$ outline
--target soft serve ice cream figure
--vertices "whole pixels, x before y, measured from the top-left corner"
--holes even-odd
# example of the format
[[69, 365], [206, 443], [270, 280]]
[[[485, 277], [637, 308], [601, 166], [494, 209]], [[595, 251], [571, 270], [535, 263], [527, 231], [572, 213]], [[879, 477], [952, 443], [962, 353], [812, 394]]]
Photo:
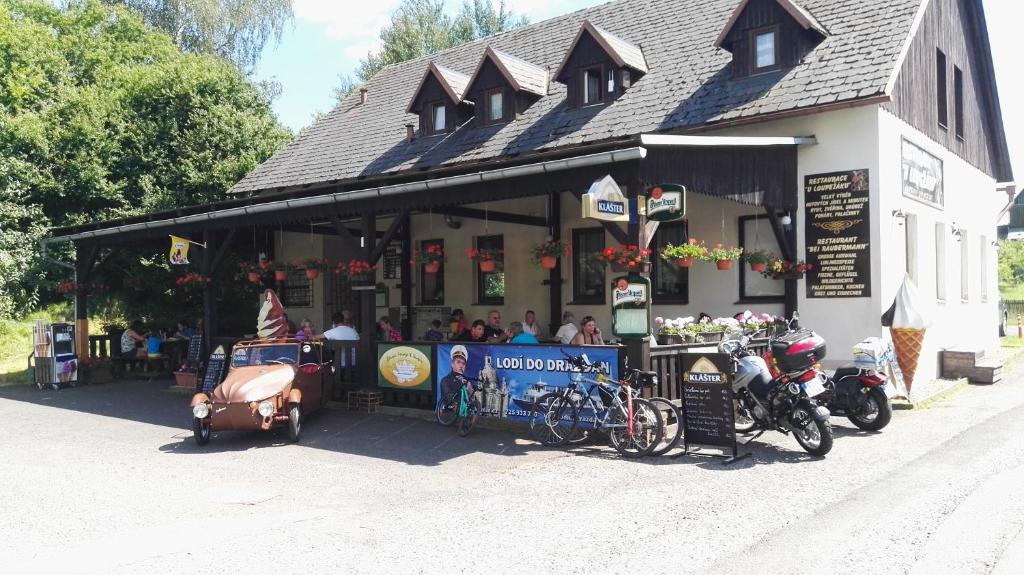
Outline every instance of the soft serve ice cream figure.
[[[891, 337], [908, 395], [911, 390], [926, 332], [931, 323], [923, 309], [923, 305], [917, 293], [915, 285], [907, 276], [897, 294], [893, 305], [883, 318], [883, 325], [889, 323]], [[891, 318], [891, 322], [884, 321]]]

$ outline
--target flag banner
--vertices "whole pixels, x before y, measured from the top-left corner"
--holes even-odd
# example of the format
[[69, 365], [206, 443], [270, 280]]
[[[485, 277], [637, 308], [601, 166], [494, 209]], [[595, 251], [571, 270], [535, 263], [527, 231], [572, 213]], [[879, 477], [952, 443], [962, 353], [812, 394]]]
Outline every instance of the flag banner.
[[171, 235], [171, 245], [169, 255], [170, 263], [176, 265], [187, 265], [189, 262], [187, 257], [190, 244], [189, 240], [179, 237]]

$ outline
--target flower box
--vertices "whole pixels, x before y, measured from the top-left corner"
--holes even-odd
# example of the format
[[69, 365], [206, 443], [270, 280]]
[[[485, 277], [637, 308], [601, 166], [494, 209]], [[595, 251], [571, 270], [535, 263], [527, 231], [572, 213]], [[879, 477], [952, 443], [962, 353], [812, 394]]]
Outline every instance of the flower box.
[[196, 385], [197, 375], [195, 372], [187, 372], [175, 371], [174, 374], [176, 387], [184, 388], [195, 389]]
[[725, 332], [718, 331], [720, 332], [699, 332], [697, 335], [703, 342], [708, 343], [717, 343], [722, 341]]
[[659, 334], [657, 337], [657, 341], [659, 345], [678, 345], [684, 343], [684, 339], [681, 335], [667, 334]]

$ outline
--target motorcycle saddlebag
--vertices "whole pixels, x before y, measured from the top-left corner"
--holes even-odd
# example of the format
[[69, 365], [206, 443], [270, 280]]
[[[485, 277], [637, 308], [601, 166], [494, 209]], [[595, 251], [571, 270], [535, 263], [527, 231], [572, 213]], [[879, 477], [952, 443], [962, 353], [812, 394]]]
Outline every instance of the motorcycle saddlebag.
[[825, 339], [808, 329], [802, 329], [782, 336], [772, 341], [771, 346], [771, 352], [781, 371], [788, 373], [807, 370], [826, 356], [826, 344]]

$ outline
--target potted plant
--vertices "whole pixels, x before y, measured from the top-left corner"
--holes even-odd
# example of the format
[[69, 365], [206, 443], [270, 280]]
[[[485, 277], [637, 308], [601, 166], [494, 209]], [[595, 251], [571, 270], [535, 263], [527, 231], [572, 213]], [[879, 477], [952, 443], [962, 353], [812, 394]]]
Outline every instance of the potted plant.
[[278, 282], [282, 282], [287, 280], [288, 273], [292, 268], [291, 264], [284, 262], [267, 262], [268, 268], [274, 271], [275, 280]]
[[699, 340], [707, 343], [720, 342], [728, 328], [728, 324], [722, 323], [720, 320], [705, 321], [694, 325], [693, 331]]
[[703, 241], [699, 241], [691, 237], [688, 242], [677, 246], [670, 243], [664, 248], [660, 254], [661, 258], [667, 261], [673, 261], [681, 267], [690, 267], [695, 259], [701, 259], [707, 254], [707, 249]]
[[308, 258], [310, 259], [303, 260], [294, 266], [298, 269], [303, 269], [307, 278], [311, 280], [315, 280], [319, 276], [321, 272], [327, 269], [328, 265], [325, 260], [318, 258]]
[[261, 281], [263, 269], [257, 264], [243, 261], [239, 263], [240, 273], [242, 277], [253, 283], [258, 283]]
[[532, 262], [544, 269], [553, 269], [556, 267], [558, 258], [568, 254], [568, 244], [561, 240], [555, 241], [551, 240], [534, 246], [530, 248]]
[[504, 250], [495, 248], [466, 248], [465, 252], [468, 257], [478, 263], [480, 271], [485, 272], [494, 272], [499, 262], [503, 259]]
[[762, 274], [766, 277], [770, 277], [773, 279], [802, 279], [806, 272], [812, 269], [812, 265], [800, 260], [794, 263], [780, 259], [774, 259]]
[[434, 244], [430, 244], [423, 250], [414, 252], [411, 263], [423, 266], [425, 272], [432, 274], [438, 272], [441, 264], [446, 258], [443, 250], [440, 245]]
[[609, 264], [614, 272], [638, 271], [644, 261], [650, 254], [651, 250], [647, 248], [642, 249], [635, 245], [623, 245], [616, 248], [606, 248], [594, 258], [599, 262]]
[[748, 251], [743, 254], [743, 260], [749, 264], [752, 271], [762, 273], [764, 272], [768, 264], [776, 259], [773, 254], [765, 250], [751, 250], [753, 251]]
[[191, 291], [195, 289], [199, 289], [212, 282], [212, 278], [208, 277], [196, 272], [190, 272], [182, 276], [181, 276], [176, 279], [175, 284], [187, 292]]
[[730, 246], [725, 248], [722, 244], [718, 243], [706, 253], [703, 259], [710, 262], [715, 262], [719, 270], [727, 270], [731, 269], [732, 262], [740, 258], [743, 253], [743, 249]]
[[350, 285], [360, 287], [371, 286], [375, 285], [375, 273], [377, 267], [364, 260], [353, 259], [345, 263], [339, 263], [338, 269], [349, 277]]
[[693, 317], [670, 319], [664, 319], [660, 317], [656, 317], [654, 321], [659, 327], [657, 334], [657, 341], [659, 345], [676, 345], [681, 344], [687, 341], [693, 341], [693, 336], [688, 332], [688, 328], [692, 326]]

